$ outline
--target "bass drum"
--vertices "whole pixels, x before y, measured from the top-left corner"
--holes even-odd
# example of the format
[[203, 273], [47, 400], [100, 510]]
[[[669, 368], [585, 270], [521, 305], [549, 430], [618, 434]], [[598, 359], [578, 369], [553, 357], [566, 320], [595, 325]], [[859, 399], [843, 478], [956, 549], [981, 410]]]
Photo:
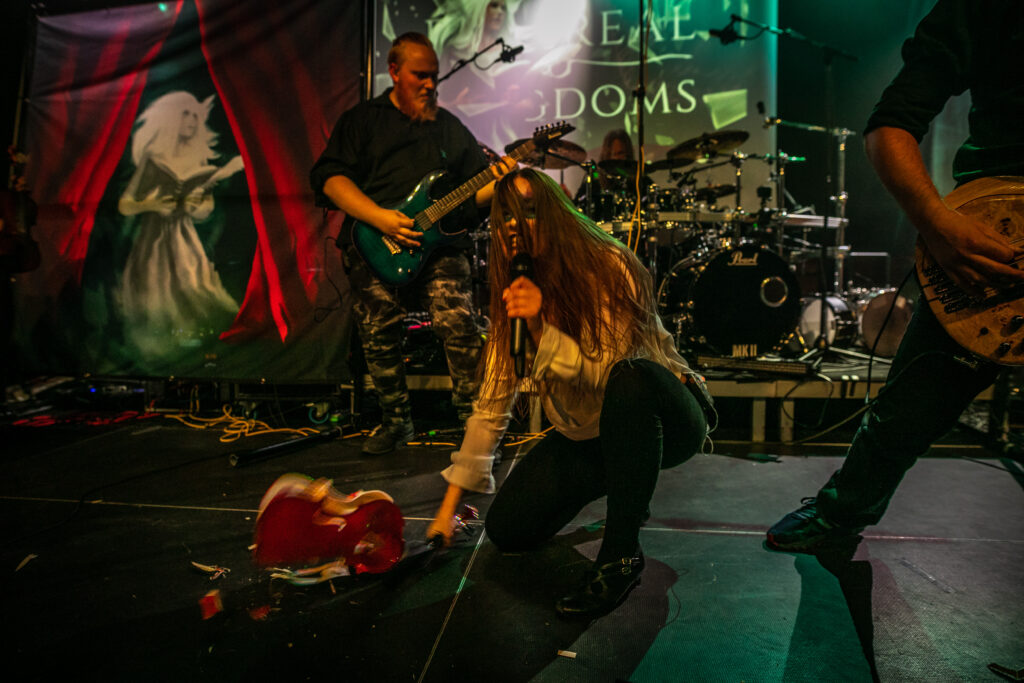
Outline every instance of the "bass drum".
[[801, 313], [800, 291], [796, 278], [782, 258], [762, 245], [746, 244], [735, 248], [717, 251], [700, 260], [684, 259], [673, 266], [658, 288], [659, 311], [669, 328], [677, 331], [677, 342], [681, 348], [707, 349], [716, 354], [733, 357], [756, 357], [777, 348], [794, 329]]

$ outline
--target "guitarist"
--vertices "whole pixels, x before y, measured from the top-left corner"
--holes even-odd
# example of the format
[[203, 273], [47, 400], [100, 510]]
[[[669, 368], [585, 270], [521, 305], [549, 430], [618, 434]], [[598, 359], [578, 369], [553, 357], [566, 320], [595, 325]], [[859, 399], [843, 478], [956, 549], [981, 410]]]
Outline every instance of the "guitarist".
[[[348, 214], [339, 239], [350, 287], [355, 297], [354, 310], [366, 360], [382, 411], [382, 424], [363, 445], [363, 454], [375, 455], [388, 453], [412, 439], [414, 432], [400, 346], [407, 303], [411, 298], [430, 313], [433, 330], [443, 339], [453, 386], [453, 403], [461, 419], [468, 417], [477, 387], [476, 370], [482, 347], [481, 331], [474, 319], [469, 264], [465, 249], [469, 239], [436, 249], [412, 284], [400, 290], [381, 281], [351, 244], [351, 221], [357, 220], [374, 227], [402, 247], [420, 247], [423, 233], [415, 230], [413, 220], [398, 210], [383, 207], [398, 205], [430, 171], [446, 170], [453, 188], [487, 168], [487, 161], [473, 135], [454, 115], [436, 105], [438, 60], [430, 41], [422, 34], [408, 32], [395, 39], [387, 57], [393, 86], [380, 96], [357, 105], [340, 116], [324, 152], [311, 170], [311, 183], [319, 206], [340, 209]], [[446, 219], [445, 233], [474, 227], [480, 220], [479, 207], [488, 206], [494, 190], [492, 182], [475, 193], [475, 204], [467, 202]], [[508, 157], [491, 169], [496, 178], [511, 170], [516, 163]]]
[[[959, 287], [976, 295], [987, 286], [1004, 289], [1024, 282], [1020, 263], [1024, 250], [1020, 244], [1012, 245], [991, 226], [945, 207], [925, 167], [919, 145], [931, 122], [950, 97], [971, 90], [970, 137], [958, 150], [951, 169], [958, 184], [986, 176], [1024, 176], [1024, 80], [1015, 66], [1024, 50], [1024, 8], [1018, 0], [993, 0], [981, 3], [964, 0], [939, 0], [903, 47], [903, 66], [882, 96], [868, 121], [865, 140], [867, 154], [882, 181], [915, 226], [932, 256]], [[862, 529], [879, 521], [904, 474], [932, 443], [953, 427], [965, 407], [996, 378], [1000, 367], [961, 348], [943, 329], [925, 301], [919, 300], [912, 320], [891, 367], [888, 380], [863, 419], [842, 466], [813, 498], [805, 498], [803, 507], [785, 516], [767, 532], [767, 546], [777, 550], [810, 552], [835, 542], [854, 539]]]

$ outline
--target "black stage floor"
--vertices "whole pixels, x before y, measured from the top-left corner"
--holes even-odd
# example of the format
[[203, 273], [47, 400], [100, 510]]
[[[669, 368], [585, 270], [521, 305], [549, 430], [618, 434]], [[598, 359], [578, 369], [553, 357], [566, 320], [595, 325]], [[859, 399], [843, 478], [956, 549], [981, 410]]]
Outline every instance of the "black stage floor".
[[[132, 406], [82, 402], [77, 405], [13, 404], [2, 428], [4, 476], [0, 480], [6, 618], [12, 630], [5, 639], [9, 680], [49, 680], [66, 673], [79, 680], [242, 681], [262, 680], [505, 681], [1002, 681], [988, 665], [1024, 670], [1024, 466], [981, 448], [971, 432], [956, 430], [910, 471], [880, 526], [869, 529], [854, 553], [816, 556], [773, 553], [761, 545], [765, 528], [815, 490], [839, 464], [853, 423], [827, 437], [831, 445], [752, 443], [730, 437], [729, 407], [714, 451], [663, 474], [641, 539], [649, 563], [641, 584], [618, 610], [590, 623], [562, 621], [552, 606], [600, 543], [603, 504], [592, 505], [542, 551], [513, 555], [499, 553], [480, 532], [446, 552], [423, 553], [389, 576], [346, 578], [302, 588], [267, 579], [249, 558], [256, 509], [266, 488], [283, 472], [333, 478], [338, 490], [381, 489], [391, 494], [403, 511], [410, 548], [420, 540], [446, 486], [437, 473], [448, 461], [451, 446], [419, 444], [373, 460], [359, 455], [361, 436], [334, 439], [235, 468], [228, 455], [284, 440], [279, 433], [223, 443], [221, 428], [193, 429], [163, 414], [145, 416]], [[219, 590], [224, 610], [204, 621], [199, 602], [211, 590]], [[527, 446], [509, 447], [497, 473], [500, 482]], [[192, 562], [231, 570], [216, 579], [195, 568]], [[469, 497], [485, 516], [489, 496]], [[423, 404], [437, 404], [436, 391]]]

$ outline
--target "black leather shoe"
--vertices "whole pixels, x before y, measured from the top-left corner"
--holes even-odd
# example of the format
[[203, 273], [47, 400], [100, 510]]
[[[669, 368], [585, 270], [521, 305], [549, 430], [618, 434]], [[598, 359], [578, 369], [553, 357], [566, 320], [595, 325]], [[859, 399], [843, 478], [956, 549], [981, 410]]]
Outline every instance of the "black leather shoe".
[[393, 451], [409, 442], [416, 435], [411, 422], [380, 425], [374, 430], [363, 444], [361, 453], [368, 455], [382, 455]]
[[594, 618], [610, 612], [624, 601], [632, 589], [640, 583], [641, 575], [645, 565], [643, 554], [639, 552], [634, 556], [607, 563], [588, 570], [579, 586], [557, 602], [556, 609], [560, 616], [574, 618]]
[[766, 545], [771, 549], [784, 551], [811, 552], [833, 545], [859, 539], [858, 535], [863, 528], [851, 528], [836, 524], [826, 519], [817, 508], [816, 498], [805, 498], [801, 500], [803, 506], [785, 516], [769, 529], [767, 533]]

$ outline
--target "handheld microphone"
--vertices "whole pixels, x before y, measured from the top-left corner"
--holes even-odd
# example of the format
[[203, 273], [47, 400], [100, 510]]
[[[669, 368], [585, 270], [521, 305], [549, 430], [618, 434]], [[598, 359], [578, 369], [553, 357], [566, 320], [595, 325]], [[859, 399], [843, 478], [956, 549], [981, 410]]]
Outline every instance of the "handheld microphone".
[[518, 54], [519, 54], [525, 49], [522, 45], [512, 48], [509, 47], [503, 43], [502, 52], [499, 59], [504, 62], [509, 63], [513, 62]]
[[[511, 332], [510, 337], [510, 353], [512, 357], [517, 378], [525, 378], [526, 360], [526, 354], [528, 331], [525, 319], [513, 317], [510, 321]], [[518, 250], [511, 262], [511, 282], [522, 276], [533, 279], [533, 262], [528, 252]]]

